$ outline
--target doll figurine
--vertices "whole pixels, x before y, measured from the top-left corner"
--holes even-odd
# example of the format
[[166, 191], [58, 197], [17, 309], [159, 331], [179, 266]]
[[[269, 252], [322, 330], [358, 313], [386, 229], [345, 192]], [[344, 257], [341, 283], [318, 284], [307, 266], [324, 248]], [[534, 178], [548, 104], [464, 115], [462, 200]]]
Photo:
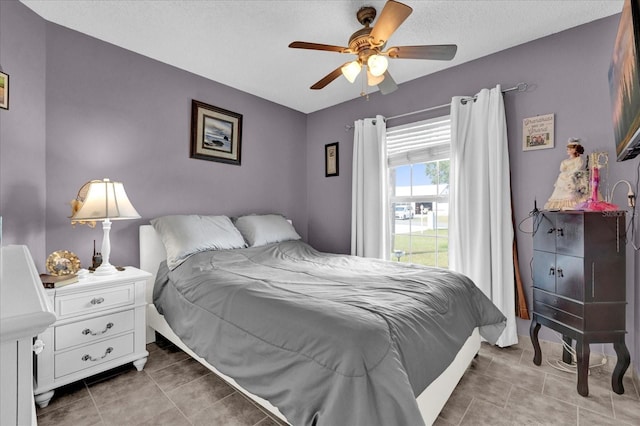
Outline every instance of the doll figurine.
[[589, 173], [582, 155], [584, 152], [584, 147], [579, 143], [579, 139], [575, 138], [570, 138], [567, 145], [567, 152], [568, 158], [562, 161], [560, 165], [560, 173], [554, 185], [554, 190], [551, 196], [544, 206], [545, 210], [569, 210], [573, 209], [579, 204], [587, 201], [589, 194]]

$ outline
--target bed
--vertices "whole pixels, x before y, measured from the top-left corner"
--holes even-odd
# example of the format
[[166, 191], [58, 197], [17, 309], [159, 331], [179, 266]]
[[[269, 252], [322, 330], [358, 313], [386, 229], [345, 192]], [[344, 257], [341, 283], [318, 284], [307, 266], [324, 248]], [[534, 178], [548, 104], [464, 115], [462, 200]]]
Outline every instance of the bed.
[[[165, 216], [166, 222], [140, 226], [140, 267], [155, 275], [147, 290], [147, 313], [148, 341], [152, 341], [156, 331], [170, 340], [282, 421], [292, 424], [336, 425], [432, 424], [478, 350], [481, 336], [495, 342], [504, 327], [504, 317], [466, 277], [447, 271], [392, 262], [321, 253], [301, 241], [290, 224], [277, 215], [252, 216], [235, 222], [243, 243], [227, 235], [215, 243], [196, 241], [195, 247], [181, 252], [185, 241], [208, 239], [204, 235], [223, 230], [233, 232], [226, 221], [206, 231], [200, 231], [203, 216]], [[408, 308], [423, 303], [423, 299], [435, 300], [435, 305], [418, 315]], [[267, 218], [270, 222], [266, 234], [254, 226]], [[422, 276], [429, 270], [433, 283], [425, 283]], [[186, 229], [181, 221], [186, 217], [191, 221]], [[454, 279], [450, 289], [442, 283]], [[465, 310], [473, 311], [475, 316], [466, 317]], [[438, 324], [439, 318], [443, 313], [446, 321]], [[387, 281], [376, 281], [383, 275]]]

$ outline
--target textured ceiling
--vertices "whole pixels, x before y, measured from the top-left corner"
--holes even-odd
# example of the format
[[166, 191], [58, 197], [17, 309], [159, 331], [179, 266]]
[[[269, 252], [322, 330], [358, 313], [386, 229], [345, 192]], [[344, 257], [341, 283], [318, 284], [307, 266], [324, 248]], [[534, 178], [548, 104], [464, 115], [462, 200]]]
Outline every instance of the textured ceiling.
[[[313, 91], [308, 88], [331, 71], [354, 56], [330, 52], [289, 49], [288, 44], [295, 40], [346, 46], [350, 35], [361, 27], [354, 15], [362, 5], [372, 5], [380, 12], [386, 1], [347, 0], [343, 1], [211, 1], [129, 0], [20, 0], [26, 5], [47, 20], [177, 67], [305, 113], [312, 112], [358, 97], [363, 89], [360, 78], [352, 85], [342, 76], [322, 90]], [[390, 60], [389, 70], [396, 82], [401, 83], [569, 28], [621, 12], [623, 0], [556, 0], [538, 1], [516, 0], [487, 1], [483, 0], [417, 1], [405, 0], [414, 12], [392, 36], [386, 46], [434, 44], [458, 44], [458, 51], [454, 60], [449, 62], [414, 60]]]

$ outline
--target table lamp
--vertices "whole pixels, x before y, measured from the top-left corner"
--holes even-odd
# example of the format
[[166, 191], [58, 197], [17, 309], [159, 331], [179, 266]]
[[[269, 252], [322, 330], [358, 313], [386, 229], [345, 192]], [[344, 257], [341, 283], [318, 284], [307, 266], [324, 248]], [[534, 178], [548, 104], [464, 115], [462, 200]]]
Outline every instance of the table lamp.
[[110, 253], [111, 249], [109, 236], [112, 220], [117, 220], [138, 219], [140, 216], [127, 197], [123, 184], [120, 182], [114, 182], [106, 178], [102, 180], [93, 180], [88, 183], [89, 186], [85, 197], [81, 206], [71, 217], [71, 221], [102, 221], [104, 235], [102, 243], [102, 264], [93, 272], [97, 275], [109, 275], [114, 273], [118, 270], [109, 263]]

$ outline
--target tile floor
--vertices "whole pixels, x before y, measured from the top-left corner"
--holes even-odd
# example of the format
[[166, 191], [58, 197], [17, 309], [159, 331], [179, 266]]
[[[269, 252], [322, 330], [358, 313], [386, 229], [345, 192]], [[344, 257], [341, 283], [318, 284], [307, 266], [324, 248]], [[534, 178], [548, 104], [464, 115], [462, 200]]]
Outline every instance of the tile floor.
[[[128, 425], [217, 425], [277, 426], [281, 423], [272, 418], [204, 367], [167, 341], [160, 340], [147, 346], [150, 355], [144, 370], [139, 373], [130, 365], [67, 386], [57, 391], [48, 407], [37, 410], [39, 426]], [[533, 353], [528, 338], [523, 338], [520, 345], [506, 349], [500, 349], [483, 344], [481, 351], [464, 376], [436, 422], [439, 425], [640, 425], [640, 397], [628, 371], [624, 381], [625, 395], [617, 395], [610, 390], [611, 361], [607, 366], [594, 369], [589, 379], [589, 396], [585, 398], [578, 395], [575, 388], [575, 374], [559, 372], [546, 364], [546, 359], [555, 360], [560, 358], [560, 345], [543, 343], [543, 366], [537, 367], [532, 363]], [[600, 360], [592, 350], [592, 362]]]

